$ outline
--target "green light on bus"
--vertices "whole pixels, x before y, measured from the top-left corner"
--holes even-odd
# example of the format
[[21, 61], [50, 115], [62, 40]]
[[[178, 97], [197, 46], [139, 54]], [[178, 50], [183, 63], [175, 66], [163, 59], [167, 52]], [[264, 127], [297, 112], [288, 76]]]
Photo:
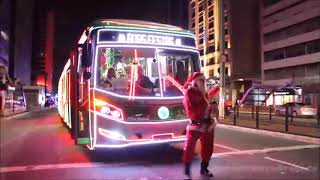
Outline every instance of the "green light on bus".
[[167, 119], [169, 116], [169, 109], [167, 107], [163, 106], [161, 106], [158, 110], [158, 115], [160, 119]]

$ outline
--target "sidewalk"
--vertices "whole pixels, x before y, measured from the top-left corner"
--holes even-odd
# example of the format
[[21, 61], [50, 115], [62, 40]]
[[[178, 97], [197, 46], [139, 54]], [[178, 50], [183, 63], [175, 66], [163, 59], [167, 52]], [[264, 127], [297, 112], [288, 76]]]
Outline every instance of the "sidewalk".
[[30, 113], [39, 112], [46, 110], [56, 108], [54, 107], [44, 107], [40, 109], [27, 110], [26, 108], [19, 108], [21, 109], [14, 112], [12, 112], [12, 109], [8, 110], [7, 111], [5, 115], [4, 113], [0, 114], [1, 121], [2, 120], [7, 120], [9, 119], [18, 117], [23, 116]]
[[6, 117], [12, 116], [13, 115], [20, 114], [26, 112], [27, 112], [26, 107], [16, 107], [13, 109], [14, 108], [6, 109], [5, 108], [4, 112], [0, 112], [0, 116], [1, 118]]
[[[293, 121], [292, 123], [289, 119], [288, 126], [288, 132], [285, 132], [285, 121], [277, 120], [269, 120], [266, 118], [260, 118], [259, 121], [259, 129], [288, 134], [292, 134], [306, 136], [318, 138], [320, 138], [320, 126], [316, 125], [309, 125], [305, 123], [301, 123]], [[236, 126], [257, 129], [256, 127], [257, 121], [256, 123], [255, 117], [253, 120], [250, 116], [245, 118], [240, 116], [236, 118]], [[228, 125], [234, 125], [233, 113], [229, 116], [226, 116], [224, 120], [220, 120], [220, 123]]]

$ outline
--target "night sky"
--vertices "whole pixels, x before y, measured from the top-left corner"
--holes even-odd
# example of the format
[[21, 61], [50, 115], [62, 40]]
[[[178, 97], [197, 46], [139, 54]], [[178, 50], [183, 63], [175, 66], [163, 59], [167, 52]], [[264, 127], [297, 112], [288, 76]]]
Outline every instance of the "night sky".
[[68, 58], [71, 49], [75, 48], [80, 36], [87, 24], [97, 19], [105, 18], [110, 19], [133, 19], [150, 21], [175, 25], [183, 28], [187, 28], [188, 22], [188, 0], [85, 0], [50, 0], [43, 3], [55, 12], [55, 34], [54, 57], [54, 63], [53, 67], [54, 71], [53, 78], [53, 88], [56, 89], [56, 85], [65, 63]]

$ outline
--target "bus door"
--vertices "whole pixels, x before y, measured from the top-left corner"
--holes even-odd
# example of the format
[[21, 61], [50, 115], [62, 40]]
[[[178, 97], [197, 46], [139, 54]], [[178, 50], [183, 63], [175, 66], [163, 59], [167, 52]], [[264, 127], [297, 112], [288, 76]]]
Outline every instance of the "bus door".
[[91, 83], [90, 78], [91, 76], [90, 67], [86, 67], [83, 62], [84, 58], [83, 53], [84, 49], [80, 47], [78, 49], [78, 54], [77, 58], [78, 60], [77, 73], [78, 79], [77, 77], [78, 91], [78, 121], [77, 144], [90, 144], [90, 131], [89, 127], [90, 127], [89, 121], [91, 117], [90, 116], [89, 106], [90, 94], [90, 85]]

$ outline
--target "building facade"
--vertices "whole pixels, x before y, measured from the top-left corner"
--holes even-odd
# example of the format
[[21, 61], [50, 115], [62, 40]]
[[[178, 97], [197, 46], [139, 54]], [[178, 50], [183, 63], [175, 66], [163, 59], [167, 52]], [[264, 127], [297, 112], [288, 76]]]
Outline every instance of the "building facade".
[[[218, 29], [217, 6], [215, 6], [214, 0], [191, 0], [189, 4], [189, 29], [196, 35], [200, 53], [201, 58], [201, 62], [205, 76], [208, 78], [219, 79], [220, 65], [218, 59]], [[228, 32], [228, 6], [224, 4], [225, 22], [225, 44], [226, 52], [229, 53], [230, 43], [230, 36]], [[229, 57], [225, 68], [226, 76], [230, 77], [231, 74], [230, 69], [230, 59]]]
[[10, 3], [9, 2], [8, 0], [4, 0], [0, 5], [0, 65], [2, 65], [6, 67], [8, 70], [9, 62], [9, 25], [10, 17], [9, 19], [10, 13], [10, 8], [8, 8]]
[[303, 96], [302, 101], [312, 104], [318, 104], [319, 100], [320, 84], [320, 1], [316, 0], [263, 0], [260, 5], [261, 11], [260, 19], [261, 23], [261, 64], [263, 84], [281, 86], [287, 83], [301, 87]]
[[219, 32], [218, 4], [218, 0], [191, 0], [189, 3], [189, 29], [196, 35], [199, 47], [204, 74], [209, 79], [219, 80], [220, 74], [219, 49], [219, 39], [220, 33], [224, 36], [225, 53], [227, 57], [224, 70], [226, 75], [225, 83], [226, 87], [226, 100], [231, 100], [234, 105], [236, 100], [241, 98], [245, 91], [250, 88], [253, 82], [260, 82], [260, 66], [260, 38], [259, 30], [260, 26], [259, 21], [259, 1], [253, 0], [223, 0], [224, 18], [224, 32]]
[[35, 6], [34, 25], [33, 37], [32, 64], [31, 63], [32, 72], [31, 74], [32, 84], [45, 87], [47, 93], [52, 91], [53, 64], [53, 58], [54, 36], [54, 15], [53, 11], [50, 11], [44, 2], [38, 0]]

